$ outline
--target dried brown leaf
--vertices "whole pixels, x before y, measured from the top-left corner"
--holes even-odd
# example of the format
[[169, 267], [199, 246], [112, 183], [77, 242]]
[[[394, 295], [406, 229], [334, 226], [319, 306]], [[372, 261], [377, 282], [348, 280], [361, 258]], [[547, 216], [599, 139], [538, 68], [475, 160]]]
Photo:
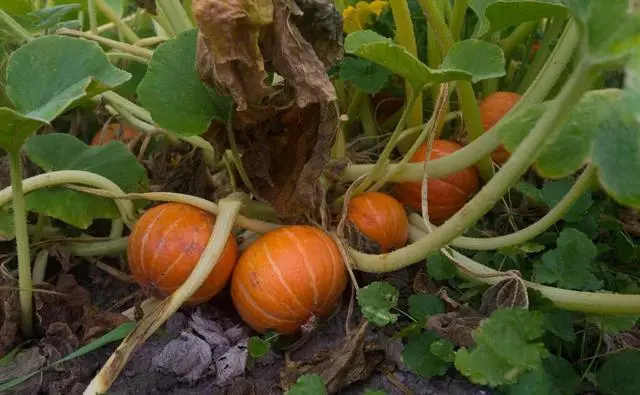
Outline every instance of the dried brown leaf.
[[302, 14], [295, 13], [294, 20], [304, 38], [311, 43], [316, 53], [326, 67], [329, 67], [342, 58], [343, 54], [342, 48], [343, 44], [343, 20], [340, 12], [336, 9], [334, 1], [330, 0], [295, 0]]
[[316, 355], [310, 361], [302, 362], [289, 361], [281, 372], [281, 387], [288, 388], [303, 374], [317, 374], [322, 377], [330, 394], [334, 394], [354, 383], [368, 378], [379, 364], [385, 360], [384, 350], [379, 346], [365, 343], [368, 325], [365, 320], [355, 331], [347, 335], [343, 343], [338, 349]]
[[98, 310], [90, 306], [84, 306], [84, 313], [82, 321], [83, 323], [83, 332], [81, 339], [82, 344], [86, 344], [124, 323], [129, 321], [129, 319], [121, 314], [113, 312], [106, 312]]
[[478, 327], [485, 316], [471, 309], [463, 308], [457, 311], [432, 316], [428, 318], [425, 327], [434, 331], [441, 337], [450, 341], [459, 347], [470, 347], [473, 343], [471, 332]]
[[260, 47], [261, 31], [273, 23], [273, 5], [271, 0], [232, 0], [228, 1], [210, 0], [192, 0], [192, 12], [199, 28], [197, 51], [197, 68], [204, 82], [216, 88], [221, 92], [231, 95], [240, 111], [244, 111], [250, 103], [256, 104], [274, 91], [265, 83], [267, 76], [264, 65], [264, 60]]
[[51, 324], [59, 322], [68, 323], [74, 331], [81, 327], [84, 314], [84, 307], [91, 304], [90, 293], [84, 288], [78, 285], [74, 277], [70, 274], [63, 273], [59, 276], [55, 287], [45, 284], [40, 287], [58, 292], [57, 294], [34, 292], [35, 311], [38, 325], [42, 331], [46, 331]]
[[484, 293], [479, 311], [487, 316], [499, 309], [512, 308], [516, 307], [519, 308], [528, 309], [529, 305], [529, 299], [526, 286], [521, 277], [517, 274], [513, 274], [488, 288]]
[[[42, 355], [37, 347], [33, 347], [20, 351], [12, 361], [6, 365], [0, 367], [0, 382], [4, 382], [24, 376], [43, 367], [47, 361]], [[35, 376], [12, 388], [12, 393], [17, 395], [26, 394], [38, 394], [41, 387], [41, 377]]]
[[183, 331], [179, 337], [170, 341], [163, 349], [161, 353], [154, 356], [152, 360], [152, 366], [160, 371], [172, 373], [177, 376], [179, 380], [191, 384], [203, 377], [209, 368], [212, 362], [212, 354], [209, 345], [201, 338], [189, 332]]

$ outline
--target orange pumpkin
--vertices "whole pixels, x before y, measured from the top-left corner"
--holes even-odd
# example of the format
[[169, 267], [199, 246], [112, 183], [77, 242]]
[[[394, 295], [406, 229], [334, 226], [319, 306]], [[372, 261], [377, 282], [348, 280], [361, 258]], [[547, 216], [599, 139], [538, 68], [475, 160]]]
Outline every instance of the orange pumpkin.
[[[190, 205], [179, 203], [167, 203], [148, 209], [136, 223], [129, 238], [127, 253], [130, 271], [137, 282], [144, 287], [150, 287], [158, 291], [164, 296], [176, 290], [187, 279], [199, 260], [213, 231], [216, 216]], [[237, 258], [237, 245], [235, 237], [231, 234], [218, 262], [204, 283], [187, 302], [194, 304], [205, 302], [220, 292], [228, 281]]]
[[263, 333], [270, 329], [283, 334], [293, 334], [313, 317], [321, 318], [327, 316], [334, 308], [347, 283], [347, 275], [343, 260], [335, 241], [323, 231], [315, 227], [304, 225], [295, 225], [280, 228], [265, 234], [246, 249], [238, 261], [233, 273], [231, 283], [231, 294], [234, 305], [243, 320], [256, 331]]
[[394, 249], [403, 247], [407, 242], [409, 225], [407, 216], [402, 204], [392, 197], [386, 194], [378, 192], [365, 192], [354, 197], [349, 201], [347, 218], [359, 231], [373, 241], [378, 244], [380, 253], [384, 253]]
[[[480, 112], [484, 130], [487, 131], [492, 128], [495, 124], [511, 110], [521, 97], [521, 95], [512, 92], [498, 91], [487, 96], [479, 105]], [[491, 156], [494, 162], [500, 165], [504, 164], [510, 156], [510, 154], [502, 145], [492, 153]]]
[[[438, 225], [444, 222], [462, 208], [469, 198], [475, 194], [479, 188], [479, 181], [477, 172], [474, 167], [469, 167], [458, 172], [439, 179], [428, 178], [428, 200], [427, 204], [429, 217], [431, 222]], [[411, 207], [417, 211], [421, 211], [421, 181], [413, 181], [396, 184], [393, 195], [402, 203]], [[447, 140], [434, 140], [429, 160], [434, 160], [448, 155], [463, 147], [457, 143]], [[411, 158], [410, 162], [422, 162], [426, 155], [427, 147], [425, 143]]]
[[102, 129], [92, 138], [91, 145], [103, 145], [108, 143], [113, 140], [122, 142], [123, 144], [127, 144], [140, 135], [140, 132], [133, 128], [119, 123], [113, 123]]

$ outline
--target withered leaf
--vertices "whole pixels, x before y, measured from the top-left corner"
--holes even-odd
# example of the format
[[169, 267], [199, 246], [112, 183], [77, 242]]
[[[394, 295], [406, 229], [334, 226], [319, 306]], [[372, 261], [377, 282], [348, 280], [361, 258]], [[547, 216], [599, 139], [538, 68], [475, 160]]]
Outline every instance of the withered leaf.
[[[43, 367], [47, 361], [42, 355], [37, 347], [33, 347], [20, 351], [11, 362], [4, 366], [0, 366], [0, 382], [4, 382], [24, 376]], [[35, 376], [22, 383], [12, 389], [14, 394], [38, 394], [41, 387], [41, 377]]]
[[84, 307], [90, 305], [91, 301], [89, 291], [77, 284], [75, 278], [70, 274], [63, 273], [59, 277], [55, 287], [45, 284], [40, 287], [58, 292], [58, 294], [43, 293], [39, 292], [34, 293], [35, 309], [37, 320], [41, 331], [46, 331], [51, 324], [58, 322], [68, 323], [75, 332], [81, 325], [84, 314]]
[[248, 349], [247, 345], [248, 339], [245, 339], [227, 350], [226, 352], [215, 360], [215, 364], [217, 377], [216, 382], [219, 385], [225, 385], [233, 378], [237, 377], [245, 372], [248, 355]]
[[529, 299], [526, 286], [521, 278], [516, 274], [512, 274], [487, 289], [484, 293], [479, 311], [487, 316], [499, 309], [518, 307], [524, 309], [528, 309], [529, 305]]
[[368, 378], [379, 364], [383, 362], [385, 357], [382, 347], [365, 343], [368, 325], [365, 319], [356, 330], [346, 336], [344, 342], [338, 349], [316, 355], [310, 361], [300, 362], [290, 362], [286, 364], [281, 372], [281, 386], [288, 389], [302, 374], [317, 374], [321, 376], [327, 387], [327, 391], [331, 394], [337, 393], [348, 386], [358, 381]]
[[170, 341], [164, 348], [160, 354], [154, 356], [152, 360], [152, 366], [161, 371], [169, 372], [177, 376], [179, 380], [189, 383], [193, 383], [202, 377], [208, 369], [212, 361], [212, 356], [210, 347], [204, 340], [193, 334], [187, 331], [183, 331], [179, 337]]
[[[245, 167], [259, 198], [270, 203], [280, 215], [296, 217], [315, 207], [321, 195], [318, 180], [327, 165], [338, 125], [338, 111], [335, 105], [336, 93], [326, 71], [342, 54], [342, 26], [334, 4], [329, 0], [301, 1], [299, 5], [290, 0], [236, 0], [225, 2], [214, 0], [193, 0], [193, 14], [199, 27], [199, 36], [197, 48], [197, 68], [201, 79], [207, 84], [225, 94], [230, 94], [235, 101], [236, 111], [232, 119], [233, 131]], [[284, 85], [272, 86], [266, 84], [267, 66], [273, 66], [274, 71], [283, 78]], [[292, 113], [293, 117], [280, 117]]]
[[473, 343], [471, 332], [479, 326], [482, 320], [487, 317], [473, 310], [465, 308], [456, 311], [432, 316], [428, 318], [425, 327], [434, 331], [441, 337], [452, 342], [459, 347], [470, 347]]
[[640, 349], [640, 330], [637, 326], [629, 330], [621, 332], [615, 335], [605, 334], [604, 337], [604, 341], [607, 347], [607, 352], [612, 353], [620, 350], [631, 349]]
[[264, 66], [264, 59], [260, 47], [260, 38], [262, 30], [273, 23], [273, 5], [271, 0], [232, 0], [228, 1], [210, 0], [192, 0], [192, 12], [199, 28], [197, 51], [197, 68], [202, 80], [221, 92], [230, 94], [236, 103], [238, 111], [244, 111], [249, 103], [255, 104], [274, 92], [266, 83], [267, 74]]
[[84, 306], [84, 315], [82, 321], [84, 329], [81, 338], [82, 344], [87, 344], [92, 340], [108, 332], [129, 320], [128, 318], [121, 314], [113, 312], [104, 312], [90, 306]]

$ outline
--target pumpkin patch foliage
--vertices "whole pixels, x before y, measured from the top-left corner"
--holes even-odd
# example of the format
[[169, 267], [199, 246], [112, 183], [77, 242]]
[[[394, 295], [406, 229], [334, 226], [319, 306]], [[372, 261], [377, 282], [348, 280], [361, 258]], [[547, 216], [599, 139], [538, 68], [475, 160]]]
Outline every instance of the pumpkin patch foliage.
[[412, 394], [429, 393], [519, 395], [632, 394], [640, 392], [638, 373], [640, 337], [640, 6], [632, 0], [0, 0], [0, 320], [0, 393], [77, 394], [201, 393], [266, 394]]

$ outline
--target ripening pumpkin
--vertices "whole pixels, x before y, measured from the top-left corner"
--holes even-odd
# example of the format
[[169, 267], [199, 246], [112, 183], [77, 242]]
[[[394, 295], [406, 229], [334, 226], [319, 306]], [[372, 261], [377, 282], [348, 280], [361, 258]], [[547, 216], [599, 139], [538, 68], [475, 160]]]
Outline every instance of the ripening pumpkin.
[[[468, 199], [474, 195], [479, 188], [479, 179], [475, 167], [469, 167], [440, 179], [428, 178], [428, 184], [427, 203], [429, 218], [432, 223], [438, 225], [444, 222], [464, 206]], [[409, 206], [417, 211], [421, 211], [421, 182], [417, 181], [397, 183], [394, 189], [394, 195], [401, 203]], [[429, 160], [434, 160], [448, 155], [463, 147], [457, 143], [447, 140], [434, 140]], [[426, 155], [427, 147], [425, 143], [411, 158], [410, 162], [422, 162]]]
[[[480, 112], [484, 130], [487, 131], [492, 128], [495, 124], [511, 110], [521, 97], [521, 95], [513, 92], [499, 91], [491, 94], [484, 99], [479, 105]], [[493, 161], [499, 165], [504, 164], [510, 156], [510, 154], [502, 145], [491, 154]]]
[[319, 318], [326, 317], [335, 307], [347, 283], [347, 274], [342, 257], [334, 240], [323, 231], [315, 227], [304, 225], [294, 225], [276, 229], [265, 234], [246, 249], [236, 264], [231, 281], [231, 296], [236, 309], [244, 321], [255, 330], [263, 333], [270, 329], [286, 335], [294, 333], [313, 317]]
[[367, 252], [385, 253], [391, 250], [403, 247], [407, 243], [409, 226], [408, 219], [404, 208], [401, 203], [391, 196], [384, 193], [376, 192], [365, 192], [354, 197], [349, 201], [347, 217], [348, 221], [360, 232], [369, 239], [377, 244], [377, 248]]
[[[127, 253], [130, 270], [135, 280], [142, 286], [158, 291], [163, 297], [171, 293], [184, 283], [198, 262], [210, 238], [215, 222], [215, 216], [205, 211], [190, 205], [179, 203], [166, 203], [147, 210], [136, 223], [129, 238]], [[230, 235], [220, 259], [204, 283], [187, 302], [194, 304], [205, 302], [220, 292], [228, 281], [237, 258], [237, 244], [234, 236]]]
[[93, 137], [91, 144], [93, 146], [106, 144], [113, 140], [122, 142], [123, 144], [127, 144], [140, 135], [140, 132], [133, 128], [119, 123], [113, 123], [102, 129]]

